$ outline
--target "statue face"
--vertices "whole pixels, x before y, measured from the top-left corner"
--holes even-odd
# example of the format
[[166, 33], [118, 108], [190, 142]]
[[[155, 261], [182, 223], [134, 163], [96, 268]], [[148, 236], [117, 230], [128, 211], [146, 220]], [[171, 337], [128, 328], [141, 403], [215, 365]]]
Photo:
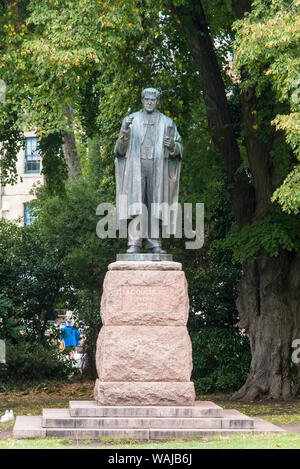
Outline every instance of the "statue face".
[[149, 113], [150, 113], [156, 110], [158, 104], [158, 100], [154, 95], [150, 94], [146, 94], [142, 101], [144, 108], [145, 111]]

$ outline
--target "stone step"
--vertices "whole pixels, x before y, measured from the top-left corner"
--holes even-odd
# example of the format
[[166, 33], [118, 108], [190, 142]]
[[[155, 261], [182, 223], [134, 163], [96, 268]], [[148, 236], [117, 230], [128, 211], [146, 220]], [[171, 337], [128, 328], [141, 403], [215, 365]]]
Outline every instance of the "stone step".
[[239, 430], [229, 429], [183, 429], [111, 429], [88, 429], [66, 428], [63, 429], [59, 428], [52, 428], [50, 429], [46, 429], [46, 433], [47, 437], [51, 437], [75, 439], [88, 439], [111, 438], [115, 438], [151, 440], [157, 440], [172, 439], [195, 436], [209, 436], [218, 434], [221, 435], [227, 435], [235, 433], [251, 433], [254, 431], [250, 429]]
[[16, 439], [44, 438], [46, 438], [46, 429], [42, 427], [42, 416], [16, 416], [16, 419], [13, 430], [13, 437]]
[[122, 429], [126, 428], [139, 429], [150, 429], [154, 428], [159, 429], [167, 428], [186, 429], [211, 429], [224, 428], [228, 429], [233, 428], [253, 428], [253, 420], [246, 416], [236, 411], [224, 411], [223, 418], [207, 417], [204, 418], [200, 417], [196, 418], [192, 417], [188, 418], [168, 417], [71, 417], [68, 409], [43, 409], [43, 413], [42, 426], [46, 428], [92, 428], [94, 429], [103, 428], [107, 429], [112, 428]]
[[276, 433], [284, 433], [283, 429], [261, 419], [254, 419], [254, 424], [253, 428], [233, 429], [235, 428], [209, 429], [149, 429], [149, 440], [159, 440], [170, 439], [183, 438], [195, 436], [209, 436], [220, 435], [225, 436], [235, 434], [257, 434], [269, 432]]
[[198, 401], [192, 406], [100, 406], [96, 404], [96, 401], [70, 401], [69, 404], [70, 416], [73, 417], [170, 417], [187, 418], [210, 417], [221, 418], [223, 414], [223, 409], [219, 406], [210, 401]]
[[41, 437], [41, 438], [50, 437], [77, 439], [98, 439], [106, 437], [115, 438], [126, 438], [146, 440], [162, 440], [172, 438], [179, 438], [193, 436], [204, 436], [223, 435], [272, 432], [273, 433], [285, 433], [285, 430], [261, 419], [254, 418], [254, 427], [251, 429], [222, 429], [218, 428], [202, 429], [154, 429], [114, 429], [100, 428], [96, 429], [88, 428], [42, 428], [42, 417], [30, 416], [17, 416], [13, 432], [14, 439], [23, 439]]

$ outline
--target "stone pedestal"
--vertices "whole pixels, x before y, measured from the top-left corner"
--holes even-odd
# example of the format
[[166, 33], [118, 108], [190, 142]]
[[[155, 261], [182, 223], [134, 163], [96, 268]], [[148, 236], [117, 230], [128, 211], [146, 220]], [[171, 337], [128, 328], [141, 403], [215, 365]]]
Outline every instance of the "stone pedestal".
[[198, 436], [226, 435], [240, 433], [286, 432], [284, 430], [263, 420], [250, 418], [234, 410], [225, 410], [210, 401], [194, 401], [195, 396], [193, 383], [189, 380], [192, 368], [191, 344], [186, 328], [188, 313], [188, 301], [186, 280], [180, 264], [173, 262], [116, 262], [110, 265], [105, 280], [101, 308], [103, 324], [97, 344], [97, 366], [99, 378], [94, 388], [96, 401], [70, 401], [67, 409], [43, 409], [43, 416], [17, 416], [13, 432], [15, 439], [42, 437], [68, 438], [72, 439], [131, 438], [152, 441], [165, 439]]
[[189, 304], [186, 279], [180, 263], [165, 261], [153, 262], [141, 261], [118, 261], [109, 265], [104, 282], [101, 306], [101, 316], [103, 325], [97, 341], [96, 362], [98, 377], [94, 391], [95, 399], [98, 405], [120, 406], [125, 405], [168, 405], [193, 405], [195, 398], [194, 386], [190, 379], [192, 368], [192, 348], [186, 325], [188, 317]]

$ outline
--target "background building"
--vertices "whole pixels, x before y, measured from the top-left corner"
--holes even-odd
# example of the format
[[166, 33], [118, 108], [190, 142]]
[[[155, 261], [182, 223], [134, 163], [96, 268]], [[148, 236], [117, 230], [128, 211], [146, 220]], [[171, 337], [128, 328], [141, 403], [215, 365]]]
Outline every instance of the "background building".
[[13, 185], [9, 184], [2, 186], [0, 181], [0, 216], [8, 220], [15, 220], [20, 218], [20, 224], [29, 225], [35, 219], [34, 215], [28, 207], [28, 203], [35, 197], [30, 192], [34, 185], [40, 184], [44, 184], [44, 175], [41, 174], [41, 160], [39, 152], [37, 148], [38, 140], [34, 133], [35, 132], [25, 132], [25, 147], [19, 152], [17, 160], [17, 167], [18, 181]]

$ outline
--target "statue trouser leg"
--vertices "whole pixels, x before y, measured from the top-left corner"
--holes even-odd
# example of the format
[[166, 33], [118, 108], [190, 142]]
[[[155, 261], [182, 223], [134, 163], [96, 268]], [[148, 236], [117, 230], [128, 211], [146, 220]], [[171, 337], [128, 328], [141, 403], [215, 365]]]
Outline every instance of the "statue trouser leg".
[[147, 159], [145, 160], [141, 160], [142, 172], [143, 176], [142, 180], [143, 200], [144, 205], [147, 207], [148, 213], [148, 219], [147, 217], [148, 224], [146, 232], [148, 233], [147, 238], [147, 243], [146, 245], [147, 249], [161, 248], [161, 244], [160, 233], [161, 230], [159, 220], [158, 221], [156, 233], [152, 233], [153, 227], [151, 215], [151, 205], [154, 201], [153, 193], [154, 187], [153, 188], [154, 165], [154, 159]]
[[142, 225], [139, 230], [132, 230], [128, 229], [128, 244], [130, 252], [138, 252], [142, 245], [142, 239], [147, 237], [147, 243], [146, 247], [149, 249], [161, 249], [160, 226], [158, 222], [158, 232], [153, 235], [151, 232], [152, 226], [151, 221], [151, 205], [153, 202], [153, 179], [154, 159], [141, 159], [141, 179], [142, 201], [145, 212], [142, 217]]
[[[142, 246], [143, 233], [147, 232], [147, 226], [145, 232], [145, 219], [147, 222], [147, 214], [143, 214], [141, 218], [141, 222], [142, 226], [140, 224], [137, 220], [137, 218], [131, 220], [132, 224], [128, 226], [128, 242], [129, 250], [126, 252], [138, 252]], [[141, 160], [141, 182], [142, 202], [144, 206], [146, 206], [147, 200], [146, 189], [147, 191], [147, 175], [148, 169], [147, 160]]]
[[128, 246], [131, 247], [135, 247], [138, 249], [140, 249], [142, 245], [142, 239], [138, 234], [134, 233], [129, 229], [128, 230]]

